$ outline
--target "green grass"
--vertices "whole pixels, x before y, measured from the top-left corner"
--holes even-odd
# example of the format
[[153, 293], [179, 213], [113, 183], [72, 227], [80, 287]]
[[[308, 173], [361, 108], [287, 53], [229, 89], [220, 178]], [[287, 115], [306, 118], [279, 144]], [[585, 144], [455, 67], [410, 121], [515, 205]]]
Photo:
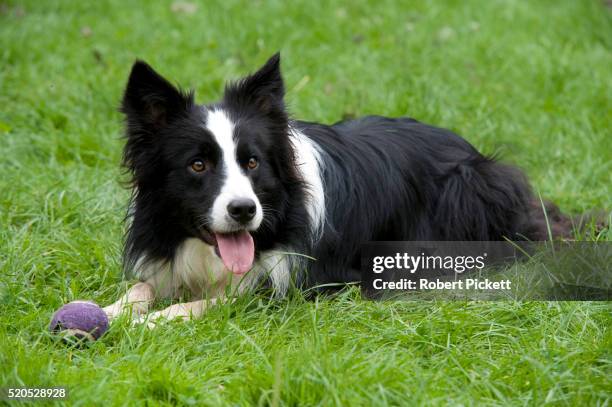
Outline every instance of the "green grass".
[[281, 50], [291, 112], [300, 119], [332, 122], [344, 116], [368, 114], [406, 115], [457, 131], [482, 150], [524, 167], [537, 191], [571, 213], [612, 206], [612, 11], [601, 1], [452, 1], [435, 2], [355, 1], [350, 7], [306, 1], [203, 2], [194, 13], [172, 12], [170, 2], [135, 3], [128, 1], [66, 2], [48, 1], [0, 2], [0, 346], [0, 386], [69, 386], [71, 405], [165, 404], [170, 405], [370, 405], [374, 404], [609, 405], [612, 396], [611, 311], [610, 303], [416, 302], [378, 303], [362, 300], [354, 288], [337, 297], [306, 301], [298, 292], [279, 302], [256, 296], [214, 310], [199, 321], [166, 325], [153, 331], [130, 327], [126, 321], [115, 324], [107, 335], [88, 349], [74, 350], [57, 343], [45, 331], [51, 313], [63, 303], [82, 297], [109, 304], [126, 286], [120, 280], [120, 250], [127, 193], [120, 185], [121, 118], [116, 109], [132, 61], [139, 56], [185, 87], [193, 87], [200, 103], [219, 97], [224, 82], [256, 68], [276, 50]]

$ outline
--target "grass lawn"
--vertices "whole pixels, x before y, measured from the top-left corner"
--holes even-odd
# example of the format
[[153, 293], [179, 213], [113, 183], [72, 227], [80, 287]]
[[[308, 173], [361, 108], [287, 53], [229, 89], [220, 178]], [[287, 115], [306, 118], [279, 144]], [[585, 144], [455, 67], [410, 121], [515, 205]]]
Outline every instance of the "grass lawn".
[[163, 74], [194, 90], [200, 103], [220, 96], [224, 82], [253, 70], [275, 51], [281, 49], [290, 110], [299, 119], [332, 122], [346, 116], [374, 113], [395, 116], [406, 115], [459, 132], [480, 149], [524, 167], [540, 195], [552, 199], [569, 213], [612, 206], [612, 10], [603, 1], [438, 1], [434, 2], [356, 1], [349, 6], [318, 4], [312, 1], [206, 1], [196, 7], [168, 2], [95, 1], [0, 1], [0, 386], [69, 386], [69, 405], [140, 405], [384, 405], [388, 404], [609, 405], [612, 397], [612, 307], [606, 302], [413, 302], [379, 303], [362, 300], [354, 287], [338, 297], [306, 301], [299, 292], [277, 301], [255, 296], [215, 309], [199, 321], [166, 325], [151, 331], [120, 321], [102, 339], [84, 350], [69, 349], [45, 333], [52, 312], [65, 302], [83, 298], [107, 305], [126, 288], [119, 275], [124, 212], [129, 193], [121, 186], [121, 118], [116, 109], [133, 59], [144, 58]]

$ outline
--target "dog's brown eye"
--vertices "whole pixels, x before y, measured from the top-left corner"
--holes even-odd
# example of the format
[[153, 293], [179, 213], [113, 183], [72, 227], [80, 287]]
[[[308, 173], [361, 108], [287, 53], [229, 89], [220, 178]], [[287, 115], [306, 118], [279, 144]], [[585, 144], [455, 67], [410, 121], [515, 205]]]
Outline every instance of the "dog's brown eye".
[[206, 166], [203, 160], [199, 159], [197, 159], [193, 161], [190, 166], [191, 170], [197, 173], [200, 173], [206, 170]]
[[247, 165], [248, 169], [253, 170], [257, 168], [258, 166], [258, 162], [256, 158], [255, 157], [251, 157], [248, 162]]

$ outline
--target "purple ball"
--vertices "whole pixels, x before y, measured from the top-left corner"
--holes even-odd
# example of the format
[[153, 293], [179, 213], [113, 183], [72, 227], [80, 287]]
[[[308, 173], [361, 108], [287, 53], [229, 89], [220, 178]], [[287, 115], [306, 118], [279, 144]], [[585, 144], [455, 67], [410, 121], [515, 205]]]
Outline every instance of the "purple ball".
[[109, 324], [108, 318], [106, 314], [97, 304], [87, 301], [73, 301], [63, 306], [55, 312], [49, 326], [49, 330], [54, 333], [62, 333], [67, 336], [71, 336], [80, 340], [85, 339], [93, 341], [99, 338], [107, 331]]

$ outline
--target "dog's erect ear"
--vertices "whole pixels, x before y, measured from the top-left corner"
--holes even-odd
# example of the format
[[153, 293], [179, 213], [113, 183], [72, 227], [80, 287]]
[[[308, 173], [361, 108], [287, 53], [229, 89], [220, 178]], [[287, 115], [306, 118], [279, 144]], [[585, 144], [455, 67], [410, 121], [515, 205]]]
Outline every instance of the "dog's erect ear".
[[147, 63], [138, 60], [133, 65], [123, 97], [121, 110], [127, 117], [130, 127], [137, 127], [143, 130], [154, 131], [162, 127], [174, 118], [183, 113], [193, 104], [193, 95], [183, 93], [151, 68]]
[[284, 110], [284, 86], [280, 68], [280, 53], [276, 53], [256, 72], [244, 78], [236, 83], [230, 84], [225, 88], [225, 101], [229, 103], [235, 103], [241, 105], [247, 104], [252, 106], [265, 113], [275, 110]]

